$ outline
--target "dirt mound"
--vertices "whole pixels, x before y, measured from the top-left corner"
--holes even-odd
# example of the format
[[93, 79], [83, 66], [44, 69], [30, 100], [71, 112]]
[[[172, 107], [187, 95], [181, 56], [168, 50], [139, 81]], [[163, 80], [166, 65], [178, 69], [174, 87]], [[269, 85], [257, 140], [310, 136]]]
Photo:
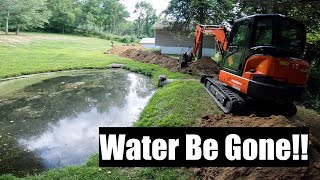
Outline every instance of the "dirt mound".
[[189, 63], [189, 67], [182, 69], [180, 68], [180, 64], [178, 59], [176, 59], [154, 52], [150, 52], [140, 46], [115, 46], [106, 53], [108, 54], [116, 54], [120, 56], [136, 60], [145, 63], [155, 64], [171, 70], [172, 71], [186, 73], [196, 75], [200, 75], [204, 74], [209, 75], [216, 74], [219, 72], [217, 64], [210, 58], [203, 58], [197, 61], [190, 64]]
[[[205, 73], [203, 74], [217, 74], [219, 73], [219, 69], [217, 63], [210, 58], [208, 57], [203, 57], [203, 58], [197, 61], [196, 61], [189, 65], [189, 69], [190, 68], [195, 71], [199, 73], [199, 74], [203, 72]], [[200, 70], [202, 71], [199, 71]]]
[[243, 116], [237, 116], [221, 114], [222, 115], [218, 115], [206, 116], [202, 117], [203, 121], [202, 122], [202, 126], [207, 127], [296, 127], [296, 125], [294, 124], [284, 116], [280, 116], [260, 117], [255, 116], [257, 115]]
[[[195, 168], [194, 171], [205, 179], [320, 179], [320, 147], [318, 139], [313, 136], [311, 131], [310, 143], [309, 141], [310, 155], [310, 162], [309, 167], [300, 167], [290, 168], [286, 167], [274, 168], [252, 167], [236, 167], [220, 168], [216, 167], [204, 168]], [[247, 117], [227, 115], [214, 115], [212, 116], [206, 116], [202, 117], [202, 126], [207, 127], [295, 127], [298, 126], [283, 116], [257, 117], [254, 115]]]

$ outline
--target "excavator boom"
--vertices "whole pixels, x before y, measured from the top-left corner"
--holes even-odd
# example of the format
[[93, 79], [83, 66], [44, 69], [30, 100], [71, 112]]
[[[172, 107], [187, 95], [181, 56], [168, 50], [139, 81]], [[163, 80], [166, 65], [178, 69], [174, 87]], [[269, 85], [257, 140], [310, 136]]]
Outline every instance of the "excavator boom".
[[194, 47], [192, 52], [188, 53], [184, 53], [180, 60], [181, 68], [183, 68], [187, 67], [189, 62], [191, 62], [196, 56], [196, 59], [201, 59], [202, 57], [202, 51], [203, 39], [205, 35], [213, 35], [216, 43], [221, 55], [224, 56], [227, 50], [228, 41], [227, 38], [227, 31], [225, 27], [220, 25], [198, 25], [196, 26], [195, 37], [195, 42]]
[[[193, 50], [193, 54], [194, 56], [198, 55], [198, 59], [202, 57], [201, 48], [202, 50], [201, 44], [203, 43], [203, 39], [204, 35], [213, 35], [214, 37], [220, 52], [223, 56], [226, 51], [227, 47], [227, 38], [226, 29], [224, 26], [214, 25], [197, 25], [196, 29], [195, 40], [195, 45]], [[199, 53], [200, 51], [200, 55]]]

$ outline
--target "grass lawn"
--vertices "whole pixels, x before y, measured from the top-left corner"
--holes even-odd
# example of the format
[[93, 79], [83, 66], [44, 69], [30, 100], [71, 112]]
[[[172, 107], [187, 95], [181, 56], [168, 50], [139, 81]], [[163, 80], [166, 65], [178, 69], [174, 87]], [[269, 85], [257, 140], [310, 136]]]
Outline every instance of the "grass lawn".
[[[96, 38], [68, 35], [47, 34], [25, 33], [19, 36], [11, 35], [0, 35], [0, 78], [10, 77], [24, 75], [46, 72], [48, 72], [77, 69], [99, 69], [108, 67], [108, 65], [115, 63], [125, 64], [127, 69], [155, 77], [155, 81], [158, 75], [165, 74], [170, 78], [190, 78], [190, 76], [178, 73], [173, 73], [156, 65], [148, 65], [113, 55], [107, 55], [103, 53], [111, 48], [111, 42], [109, 41]], [[116, 44], [121, 45], [121, 42]]]
[[204, 115], [222, 113], [217, 108], [210, 97], [205, 91], [203, 85], [196, 81], [180, 81], [174, 82], [166, 87], [158, 90], [155, 96], [153, 96], [148, 105], [141, 114], [140, 119], [136, 122], [135, 126], [150, 127], [174, 127], [197, 126], [199, 125], [197, 119], [201, 118]]
[[[9, 35], [0, 35], [0, 78], [4, 78], [29, 74], [45, 72], [78, 69], [106, 68], [113, 63], [119, 63], [124, 64], [126, 69], [153, 77], [156, 84], [158, 75], [166, 74], [170, 79], [180, 79], [163, 88], [159, 89], [152, 98], [147, 106], [142, 113], [140, 119], [136, 122], [135, 126], [149, 127], [170, 126], [198, 126], [198, 119], [203, 115], [218, 113], [220, 112], [197, 79], [189, 75], [171, 72], [166, 69], [156, 65], [145, 64], [117, 56], [103, 54], [111, 45], [110, 41], [94, 38], [65, 35], [30, 33], [25, 33], [19, 36]], [[190, 179], [193, 175], [190, 171], [184, 168], [99, 168], [97, 155], [88, 160], [86, 165], [81, 166], [64, 168], [59, 170], [52, 170], [36, 176], [29, 176], [25, 179], [100, 179], [130, 179]], [[0, 179], [17, 179], [13, 176], [0, 176]]]
[[[90, 180], [93, 179], [106, 179], [121, 180], [125, 179], [140, 180], [146, 179], [167, 180], [182, 179], [180, 180], [190, 179], [195, 176], [190, 171], [184, 168], [99, 168], [98, 163], [98, 156], [96, 155], [91, 158], [88, 161], [85, 165], [81, 166], [72, 166], [61, 169], [51, 170], [40, 175], [36, 176], [28, 176], [23, 179], [29, 180], [65, 179], [73, 179], [71, 180], [86, 179]], [[14, 176], [10, 175], [0, 176], [0, 180], [13, 180], [18, 179]]]

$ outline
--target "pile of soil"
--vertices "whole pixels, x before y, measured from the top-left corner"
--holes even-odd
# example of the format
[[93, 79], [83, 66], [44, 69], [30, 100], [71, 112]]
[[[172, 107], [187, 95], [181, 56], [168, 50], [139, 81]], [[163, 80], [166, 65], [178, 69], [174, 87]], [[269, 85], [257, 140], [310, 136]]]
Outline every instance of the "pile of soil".
[[[208, 57], [204, 57], [196, 61], [191, 63], [191, 64], [184, 70], [194, 72], [193, 73], [198, 75], [207, 74], [205, 75], [219, 74], [219, 68], [217, 64], [212, 58]], [[182, 69], [182, 73], [183, 71], [184, 69]]]
[[[309, 146], [309, 156], [310, 162], [309, 167], [300, 167], [290, 168], [286, 167], [274, 168], [252, 167], [235, 167], [221, 168], [217, 167], [199, 168], [193, 168], [194, 172], [201, 176], [204, 179], [320, 179], [320, 150], [319, 139], [312, 135], [314, 133], [311, 131]], [[255, 115], [247, 116], [238, 116], [226, 115], [218, 115], [206, 116], [202, 117], [202, 126], [205, 127], [297, 127], [298, 125], [289, 120], [283, 116], [257, 117]]]
[[145, 63], [160, 65], [161, 66], [175, 72], [179, 72], [186, 73], [194, 75], [200, 75], [204, 74], [209, 75], [218, 74], [219, 70], [218, 66], [215, 61], [214, 61], [210, 58], [203, 58], [197, 61], [193, 62], [189, 64], [189, 67], [181, 69], [180, 65], [179, 60], [154, 52], [150, 52], [140, 46], [115, 46], [106, 53], [108, 54], [116, 54], [120, 56], [136, 60]]

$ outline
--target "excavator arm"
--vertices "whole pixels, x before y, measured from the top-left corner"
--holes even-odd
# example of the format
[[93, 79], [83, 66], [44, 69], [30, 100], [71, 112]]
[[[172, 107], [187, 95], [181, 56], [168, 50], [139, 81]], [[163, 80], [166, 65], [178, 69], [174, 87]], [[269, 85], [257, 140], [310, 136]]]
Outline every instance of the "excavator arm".
[[223, 57], [225, 53], [227, 48], [227, 36], [226, 32], [227, 32], [226, 28], [224, 26], [212, 25], [197, 25], [195, 35], [195, 44], [192, 52], [187, 52], [183, 54], [180, 60], [181, 69], [182, 68], [184, 68], [188, 66], [188, 62], [191, 62], [194, 57], [198, 57], [196, 58], [199, 59], [202, 57], [202, 49], [203, 39], [204, 35], [214, 35], [215, 41], [220, 52]]
[[202, 50], [199, 50], [203, 47], [201, 45], [203, 42], [203, 36], [207, 34], [209, 34], [214, 35], [217, 45], [222, 56], [226, 52], [227, 46], [227, 40], [226, 29], [224, 26], [212, 25], [197, 25], [196, 29], [195, 40], [195, 45], [193, 50], [193, 54], [194, 56], [198, 55], [201, 59], [202, 54]]

